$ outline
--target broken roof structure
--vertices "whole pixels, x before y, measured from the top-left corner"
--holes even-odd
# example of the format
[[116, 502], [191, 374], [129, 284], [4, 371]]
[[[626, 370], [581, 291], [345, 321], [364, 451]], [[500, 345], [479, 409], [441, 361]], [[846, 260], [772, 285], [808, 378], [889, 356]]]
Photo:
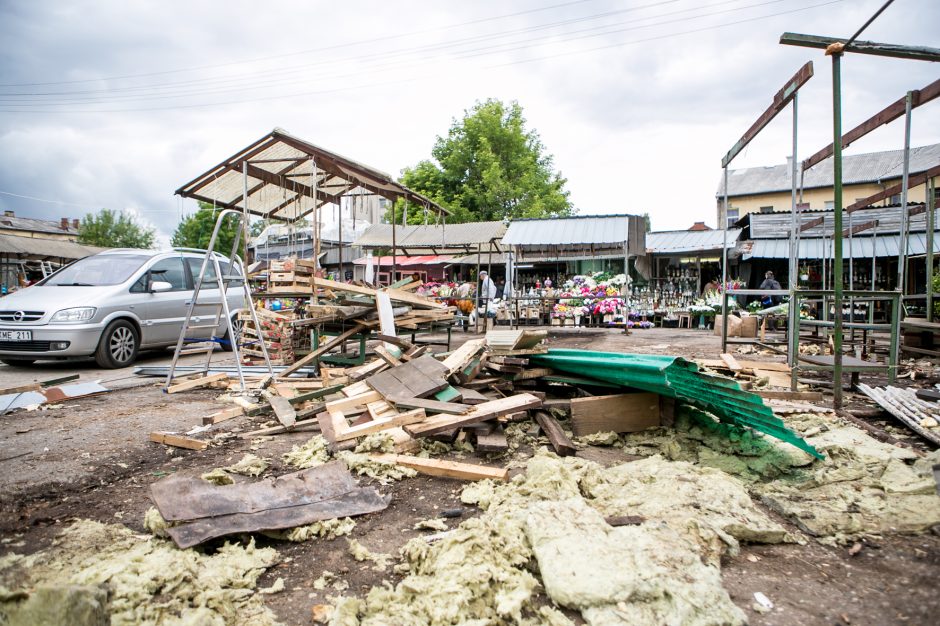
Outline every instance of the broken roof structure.
[[398, 183], [388, 174], [293, 136], [282, 129], [276, 128], [271, 132], [178, 189], [176, 194], [231, 209], [242, 210], [259, 217], [291, 221], [304, 217], [326, 204], [339, 205], [342, 195], [368, 193], [393, 201], [401, 199], [444, 216], [449, 212], [431, 200]]
[[499, 244], [507, 229], [506, 223], [499, 221], [489, 221], [446, 225], [409, 225], [397, 227], [396, 237], [393, 239], [391, 224], [373, 224], [353, 244], [363, 248], [393, 248], [404, 251], [415, 251], [430, 250], [436, 254], [438, 250], [469, 252], [476, 251], [478, 246], [494, 244], [494, 250], [501, 250]]

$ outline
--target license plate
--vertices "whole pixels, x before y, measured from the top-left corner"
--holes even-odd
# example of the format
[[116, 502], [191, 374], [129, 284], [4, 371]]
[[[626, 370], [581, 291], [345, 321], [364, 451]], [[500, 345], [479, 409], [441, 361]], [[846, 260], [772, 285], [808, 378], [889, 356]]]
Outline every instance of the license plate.
[[32, 341], [32, 335], [31, 331], [23, 330], [0, 330], [0, 341]]

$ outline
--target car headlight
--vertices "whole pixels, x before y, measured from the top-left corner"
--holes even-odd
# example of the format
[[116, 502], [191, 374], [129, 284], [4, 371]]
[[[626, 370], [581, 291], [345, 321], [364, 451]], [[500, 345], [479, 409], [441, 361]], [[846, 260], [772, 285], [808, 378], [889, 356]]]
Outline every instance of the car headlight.
[[52, 317], [51, 322], [66, 323], [76, 323], [90, 320], [94, 315], [96, 311], [96, 307], [77, 307], [58, 311]]

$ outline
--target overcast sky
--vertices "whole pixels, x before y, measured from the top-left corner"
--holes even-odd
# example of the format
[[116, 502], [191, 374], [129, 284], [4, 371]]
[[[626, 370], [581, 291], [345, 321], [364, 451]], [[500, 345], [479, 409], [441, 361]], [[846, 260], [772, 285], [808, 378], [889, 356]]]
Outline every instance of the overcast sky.
[[[802, 64], [813, 59], [816, 75], [800, 92], [800, 159], [831, 142], [831, 62], [821, 51], [779, 45], [783, 31], [848, 37], [883, 4], [883, 0], [548, 0], [265, 2], [243, 0], [0, 2], [0, 207], [21, 215], [47, 218], [78, 217], [102, 207], [131, 210], [159, 230], [163, 243], [194, 204], [172, 195], [177, 188], [276, 127], [397, 176], [404, 167], [428, 157], [435, 138], [476, 101], [491, 98], [518, 101], [564, 177], [574, 205], [581, 214], [650, 212], [655, 230], [686, 228], [698, 219], [715, 225], [715, 194], [720, 177], [720, 159]], [[843, 61], [844, 129], [850, 128], [911, 90], [923, 87], [940, 76], [938, 64], [852, 55]], [[860, 39], [940, 48], [940, 1], [896, 0]], [[733, 168], [783, 163], [790, 152], [791, 115], [781, 114], [733, 164]], [[940, 100], [914, 111], [913, 146], [940, 142]], [[903, 147], [903, 124], [899, 120], [851, 146], [847, 155]]]

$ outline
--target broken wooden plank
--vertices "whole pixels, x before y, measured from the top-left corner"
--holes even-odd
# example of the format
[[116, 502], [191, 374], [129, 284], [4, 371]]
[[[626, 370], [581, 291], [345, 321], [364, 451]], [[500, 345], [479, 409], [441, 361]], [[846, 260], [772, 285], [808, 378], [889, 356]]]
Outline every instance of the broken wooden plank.
[[371, 457], [380, 462], [393, 463], [407, 467], [428, 475], [465, 480], [478, 480], [489, 479], [503, 481], [508, 480], [508, 469], [500, 468], [428, 458], [423, 458], [406, 455], [386, 454], [372, 454]]
[[335, 432], [335, 440], [338, 442], [345, 441], [396, 427], [404, 426], [422, 421], [427, 417], [424, 409], [416, 409], [386, 419], [376, 420], [357, 426], [349, 427], [339, 432]]
[[196, 388], [207, 385], [211, 383], [228, 379], [228, 373], [217, 373], [192, 380], [188, 380], [183, 382], [171, 385], [166, 389], [166, 393], [171, 394]]
[[209, 425], [219, 423], [225, 421], [244, 415], [244, 410], [240, 407], [232, 407], [203, 417], [202, 421], [203, 425]]
[[461, 370], [482, 350], [486, 343], [486, 339], [474, 339], [468, 341], [448, 355], [442, 363], [447, 369], [447, 375], [449, 376]]
[[296, 413], [289, 399], [283, 397], [271, 395], [268, 400], [277, 418], [281, 425], [288, 428], [294, 425], [296, 421]]
[[732, 372], [740, 372], [743, 368], [738, 362], [732, 354], [726, 353], [722, 353], [720, 356], [722, 360], [726, 365]]
[[453, 415], [441, 414], [429, 417], [423, 422], [406, 426], [405, 430], [413, 436], [425, 436], [469, 424], [490, 419], [524, 410], [541, 406], [541, 400], [529, 394], [519, 394], [514, 396], [491, 401], [474, 406], [471, 410], [462, 415]]
[[552, 375], [556, 372], [550, 368], [527, 367], [513, 377], [513, 381], [530, 380]]
[[150, 441], [166, 445], [199, 451], [204, 450], [209, 446], [208, 442], [173, 433], [154, 431], [149, 434]]
[[353, 327], [343, 332], [309, 353], [285, 369], [279, 372], [275, 377], [282, 379], [286, 378], [291, 374], [318, 358], [354, 335], [365, 330], [376, 323], [374, 322], [369, 323], [358, 321]]
[[558, 421], [545, 411], [535, 411], [534, 416], [539, 425], [548, 438], [557, 455], [562, 456], [570, 456], [576, 453], [577, 449], [572, 441], [565, 433]]
[[652, 393], [631, 393], [583, 398], [575, 398], [571, 400], [571, 420], [573, 435], [580, 436], [603, 432], [635, 432], [661, 426], [659, 395]]
[[380, 345], [375, 347], [373, 352], [391, 366], [394, 367], [401, 365], [402, 361], [397, 358], [393, 355], [387, 349]]
[[388, 399], [397, 406], [402, 408], [411, 409], [421, 408], [430, 413], [434, 413], [463, 414], [469, 411], [471, 407], [467, 405], [421, 398], [413, 398], [394, 396]]
[[[443, 402], [463, 402], [463, 391], [456, 388], [450, 385], [447, 386], [447, 387], [433, 394], [435, 400]], [[470, 405], [474, 403], [466, 403]]]
[[426, 397], [446, 388], [448, 384], [445, 378], [447, 369], [442, 364], [431, 356], [427, 355], [408, 362], [384, 372], [371, 376], [366, 380], [367, 384], [386, 398], [406, 394], [410, 397]]
[[360, 406], [364, 406], [371, 402], [384, 399], [378, 391], [370, 391], [365, 393], [354, 396], [331, 401], [326, 403], [326, 410], [331, 413], [341, 413], [349, 409]]
[[476, 405], [491, 400], [477, 390], [463, 387], [456, 387], [456, 391], [462, 396], [462, 403], [469, 405]]

